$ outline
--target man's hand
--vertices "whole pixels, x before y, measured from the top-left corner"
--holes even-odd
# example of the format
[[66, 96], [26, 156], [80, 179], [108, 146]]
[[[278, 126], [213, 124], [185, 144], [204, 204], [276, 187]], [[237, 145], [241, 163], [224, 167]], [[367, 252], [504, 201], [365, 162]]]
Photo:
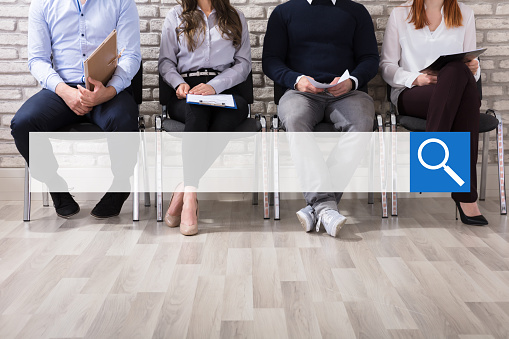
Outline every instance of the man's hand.
[[201, 83], [189, 90], [189, 94], [202, 95], [212, 95], [216, 94], [216, 92], [214, 88], [210, 85], [202, 83]]
[[69, 108], [78, 115], [82, 116], [88, 113], [92, 110], [92, 107], [86, 106], [81, 103], [79, 97], [79, 93], [78, 89], [69, 86], [63, 82], [60, 82], [57, 86], [55, 92], [57, 95], [61, 97]]
[[178, 85], [176, 92], [176, 95], [178, 99], [185, 99], [190, 89], [190, 86], [186, 83], [185, 82]]
[[79, 85], [78, 84], [79, 98], [81, 104], [85, 106], [92, 107], [99, 105], [112, 99], [117, 94], [115, 88], [112, 86], [105, 87], [100, 81], [97, 81], [89, 77], [88, 79], [91, 84], [94, 85], [94, 90], [92, 91], [86, 89]]
[[423, 74], [421, 74], [414, 80], [413, 85], [416, 86], [424, 86], [437, 83], [437, 76], [433, 75]]
[[479, 65], [479, 61], [476, 59], [474, 59], [469, 62], [466, 62], [466, 64], [474, 75], [475, 75], [478, 69]]
[[311, 93], [315, 94], [325, 91], [322, 89], [317, 88], [310, 83], [306, 76], [302, 76], [296, 85], [295, 87], [298, 91]]
[[[348, 79], [344, 81], [331, 88], [328, 89], [328, 92], [334, 96], [337, 97], [347, 93], [352, 90], [353, 86], [353, 81], [352, 79]], [[337, 77], [329, 84], [334, 84], [338, 82], [340, 78], [341, 77]]]

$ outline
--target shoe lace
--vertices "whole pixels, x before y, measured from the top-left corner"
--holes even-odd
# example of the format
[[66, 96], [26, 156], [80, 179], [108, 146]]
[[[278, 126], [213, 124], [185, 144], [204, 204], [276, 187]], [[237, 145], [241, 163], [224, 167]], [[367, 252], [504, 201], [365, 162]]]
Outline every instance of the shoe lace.
[[334, 214], [330, 211], [332, 210], [326, 210], [322, 212], [321, 212], [317, 223], [316, 226], [316, 231], [319, 232], [320, 226], [321, 225], [323, 225], [326, 229], [332, 220], [334, 216]]

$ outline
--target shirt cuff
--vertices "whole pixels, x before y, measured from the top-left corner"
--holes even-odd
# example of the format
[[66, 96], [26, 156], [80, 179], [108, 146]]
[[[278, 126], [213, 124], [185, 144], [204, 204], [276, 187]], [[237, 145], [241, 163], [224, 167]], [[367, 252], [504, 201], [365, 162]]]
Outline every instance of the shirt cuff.
[[213, 78], [215, 79], [211, 79], [207, 84], [213, 87], [217, 95], [218, 94], [222, 93], [225, 90], [227, 89], [224, 83], [224, 81], [219, 80], [221, 79], [217, 79]]
[[125, 89], [123, 82], [121, 77], [117, 75], [113, 75], [106, 87], [111, 86], [115, 88], [117, 94], [118, 94]]
[[353, 80], [354, 84], [354, 88], [351, 89], [353, 90], [357, 90], [358, 88], [358, 79], [356, 77], [352, 76], [348, 77], [352, 80]]
[[[53, 74], [47, 79], [45, 87], [53, 92], [56, 92], [56, 88], [59, 83], [64, 82], [58, 74]], [[41, 81], [41, 86], [42, 84], [44, 88], [44, 86]]]
[[417, 77], [424, 73], [412, 73], [407, 79], [405, 83], [405, 85], [407, 88], [411, 88], [415, 86], [413, 83]]
[[296, 86], [302, 77], [306, 76], [305, 75], [301, 75], [297, 77], [295, 82], [294, 85], [294, 89], [297, 89]]

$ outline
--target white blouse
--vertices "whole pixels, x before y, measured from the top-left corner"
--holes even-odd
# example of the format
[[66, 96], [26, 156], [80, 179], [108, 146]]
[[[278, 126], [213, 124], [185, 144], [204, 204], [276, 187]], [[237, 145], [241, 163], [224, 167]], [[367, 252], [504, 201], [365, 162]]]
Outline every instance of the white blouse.
[[[412, 88], [414, 80], [422, 73], [418, 72], [431, 64], [439, 55], [458, 53], [476, 49], [476, 32], [474, 14], [472, 9], [462, 3], [459, 4], [463, 19], [463, 26], [448, 29], [445, 23], [442, 6], [442, 21], [432, 34], [428, 26], [418, 30], [409, 21], [408, 17], [412, 0], [393, 10], [388, 20], [383, 43], [380, 64], [383, 79], [392, 87], [391, 101], [397, 105], [398, 95], [406, 88]], [[476, 82], [480, 76], [480, 67], [475, 75]]]

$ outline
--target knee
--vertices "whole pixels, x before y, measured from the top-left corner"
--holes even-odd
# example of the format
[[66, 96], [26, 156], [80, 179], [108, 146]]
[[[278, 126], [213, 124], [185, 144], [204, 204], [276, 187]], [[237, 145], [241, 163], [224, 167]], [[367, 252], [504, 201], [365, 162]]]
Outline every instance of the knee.
[[459, 77], [466, 77], [470, 78], [472, 75], [472, 73], [466, 64], [462, 62], [458, 61], [459, 62], [450, 62], [445, 65], [440, 71], [439, 73], [439, 77], [442, 76], [447, 75], [452, 76], [450, 77], [456, 81], [457, 81]]
[[344, 130], [351, 132], [371, 132], [373, 131], [375, 111], [373, 99], [367, 94], [363, 92], [356, 93], [357, 97], [356, 104], [353, 108], [355, 113], [348, 129]]
[[33, 119], [28, 115], [17, 114], [12, 118], [10, 126], [11, 130], [11, 135], [16, 139], [24, 136], [28, 136], [29, 132], [35, 130], [35, 125], [34, 127]]
[[127, 114], [126, 115], [120, 114], [116, 114], [108, 117], [105, 125], [104, 131], [111, 132], [126, 132], [137, 131], [138, 129], [137, 115]]
[[285, 128], [289, 132], [312, 132], [315, 125], [311, 119], [310, 112], [302, 108], [306, 106], [300, 104], [298, 98], [292, 97], [286, 97], [285, 99], [286, 93], [280, 101], [278, 108], [278, 114]]

